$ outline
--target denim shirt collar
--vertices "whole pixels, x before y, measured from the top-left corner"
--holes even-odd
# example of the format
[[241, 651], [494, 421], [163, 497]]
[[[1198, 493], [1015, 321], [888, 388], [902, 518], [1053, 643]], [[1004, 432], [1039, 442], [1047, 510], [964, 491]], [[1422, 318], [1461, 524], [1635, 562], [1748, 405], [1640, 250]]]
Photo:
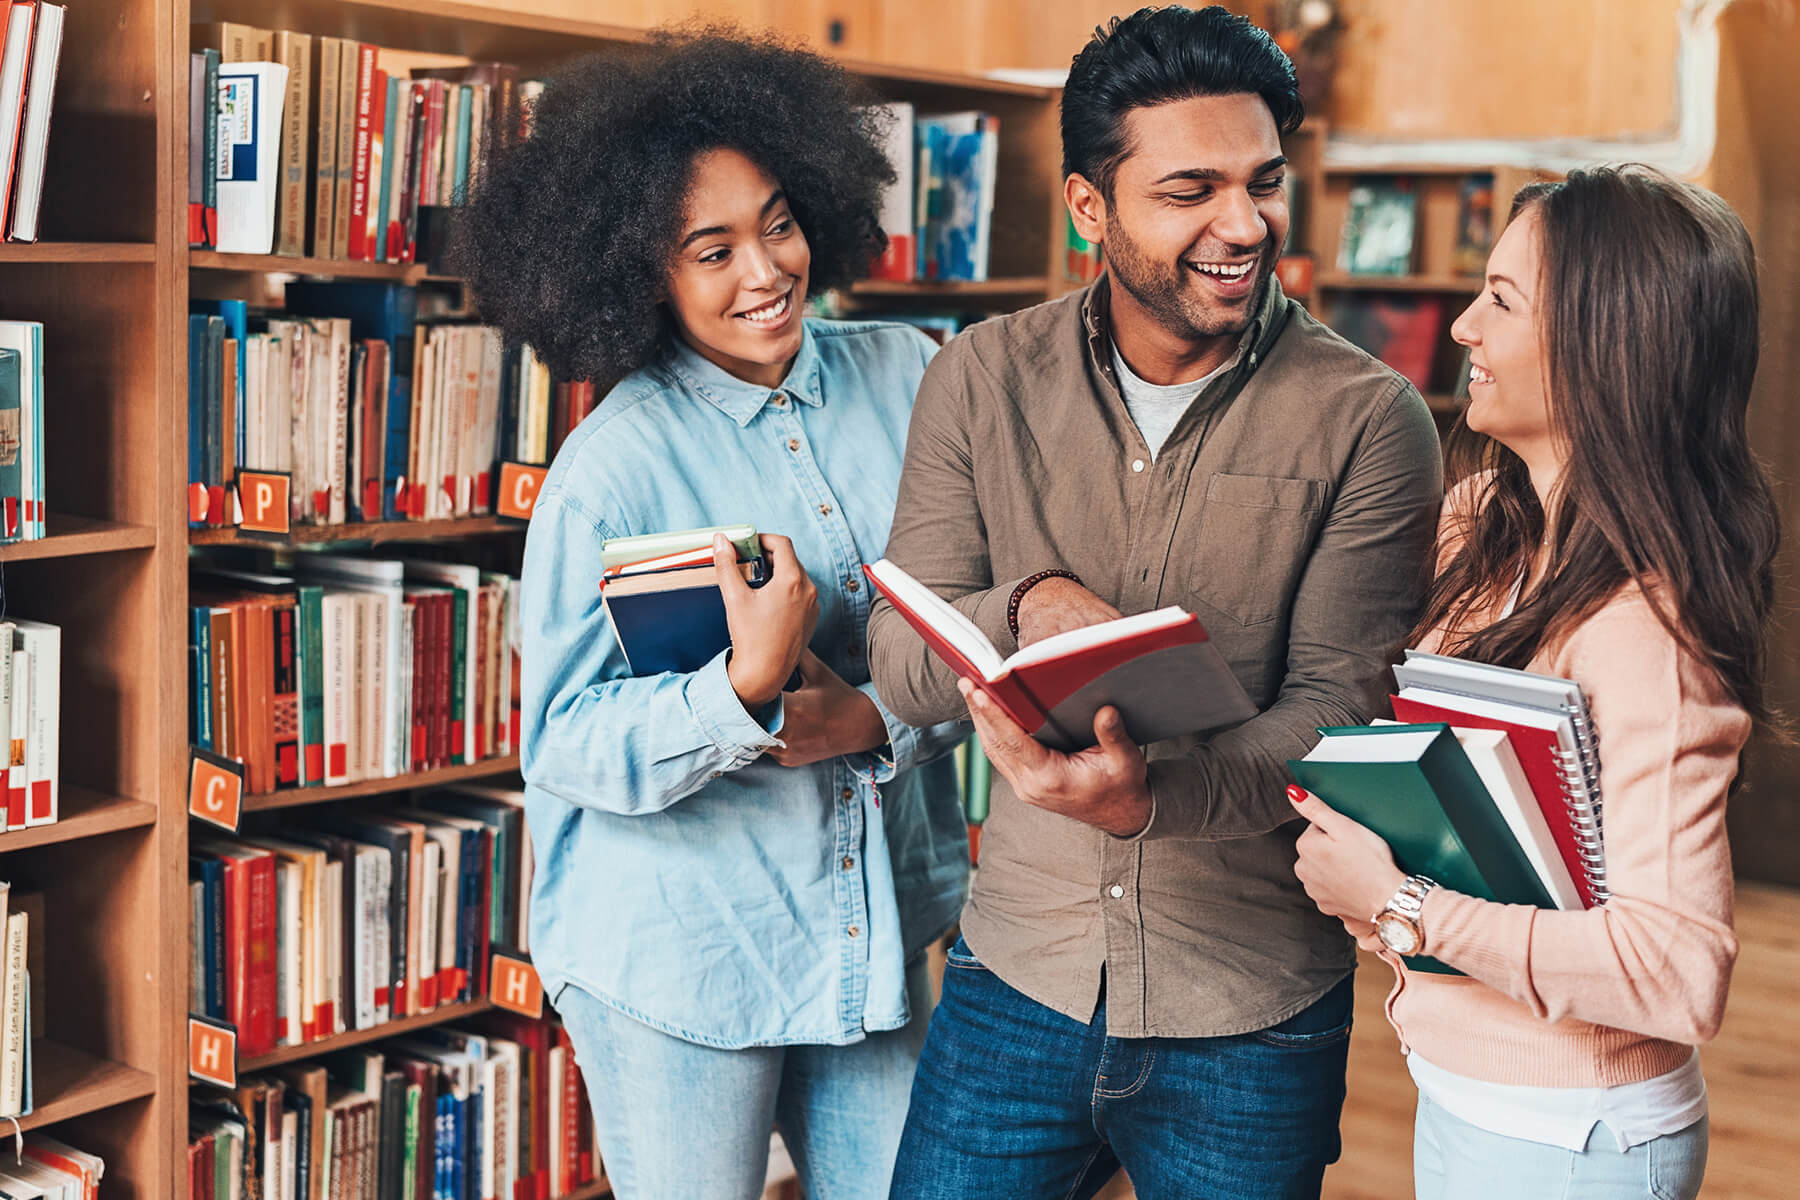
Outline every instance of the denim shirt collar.
[[764, 405], [784, 393], [812, 407], [824, 405], [819, 355], [811, 322], [803, 320], [801, 346], [785, 378], [775, 390], [739, 379], [702, 355], [679, 336], [671, 335], [666, 343], [664, 364], [679, 382], [706, 400], [741, 427], [747, 426]]

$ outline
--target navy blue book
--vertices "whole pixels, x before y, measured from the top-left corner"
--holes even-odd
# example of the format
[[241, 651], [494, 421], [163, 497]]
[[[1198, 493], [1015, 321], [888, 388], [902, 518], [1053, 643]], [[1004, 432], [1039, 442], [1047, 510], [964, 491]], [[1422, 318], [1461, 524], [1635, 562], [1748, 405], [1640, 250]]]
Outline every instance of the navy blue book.
[[[289, 282], [285, 290], [286, 310], [295, 315], [315, 317], [348, 317], [353, 339], [377, 338], [389, 343], [391, 375], [387, 409], [386, 461], [382, 469], [383, 511], [379, 519], [396, 521], [406, 516], [397, 505], [396, 484], [406, 478], [411, 437], [411, 389], [418, 293], [412, 286], [370, 281], [299, 281]], [[378, 519], [372, 514], [364, 514], [364, 520]]]
[[[690, 673], [701, 668], [730, 644], [726, 612], [713, 565], [616, 576], [604, 582], [600, 596], [633, 676], [643, 677], [667, 672]], [[752, 588], [765, 583], [763, 559], [737, 564]]]
[[203, 487], [208, 483], [207, 434], [208, 407], [206, 401], [206, 351], [208, 319], [204, 314], [190, 314], [188, 328], [188, 398], [189, 454], [188, 470], [190, 487], [197, 483]]

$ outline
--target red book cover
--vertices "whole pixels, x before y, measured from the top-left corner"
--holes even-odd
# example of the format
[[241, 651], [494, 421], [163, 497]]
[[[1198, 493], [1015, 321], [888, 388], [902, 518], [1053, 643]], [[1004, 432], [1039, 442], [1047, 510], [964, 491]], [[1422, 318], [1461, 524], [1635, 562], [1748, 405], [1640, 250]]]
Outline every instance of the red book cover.
[[389, 78], [388, 73], [378, 68], [372, 74], [370, 106], [369, 163], [367, 173], [364, 225], [364, 260], [378, 261], [376, 257], [380, 244], [380, 228], [387, 218], [381, 207], [383, 177], [390, 174], [386, 161], [391, 148], [385, 145], [385, 127]]
[[367, 233], [369, 193], [369, 172], [371, 125], [376, 49], [373, 45], [364, 44], [359, 47], [356, 92], [354, 147], [352, 159], [351, 206], [347, 256], [351, 261], [370, 258]]
[[452, 640], [454, 633], [454, 596], [447, 592], [436, 595], [438, 610], [437, 634], [433, 652], [434, 696], [432, 701], [436, 742], [433, 761], [435, 768], [452, 765], [460, 748], [460, 741], [455, 739], [458, 724], [452, 720], [452, 693], [453, 673]]
[[284, 787], [298, 784], [299, 731], [298, 726], [299, 688], [296, 651], [297, 641], [297, 612], [292, 595], [273, 598], [273, 679], [272, 725], [276, 782]]
[[249, 863], [231, 854], [216, 854], [224, 868], [224, 900], [226, 911], [225, 997], [226, 1017], [238, 1030], [238, 1048], [241, 1057], [252, 1053], [245, 1044], [248, 1006], [250, 900]]
[[420, 645], [425, 689], [423, 710], [426, 724], [426, 766], [434, 768], [442, 765], [442, 748], [446, 734], [440, 725], [439, 688], [441, 642], [443, 637], [442, 628], [441, 596], [432, 594], [422, 598], [427, 612], [425, 640]]
[[274, 711], [274, 647], [273, 608], [267, 597], [246, 601], [245, 611], [251, 634], [249, 648], [253, 658], [251, 668], [255, 688], [252, 698], [253, 792], [274, 791], [276, 780]]
[[10, 23], [23, 21], [25, 30], [24, 43], [27, 70], [21, 72], [16, 96], [0, 97], [0, 107], [11, 106], [11, 136], [12, 153], [0, 162], [0, 230], [10, 224], [14, 192], [13, 182], [19, 155], [19, 142], [22, 131], [26, 92], [29, 86], [29, 63], [36, 34], [37, 0], [13, 0], [9, 11], [0, 11], [0, 42], [10, 42]]
[[565, 1067], [562, 1077], [563, 1091], [561, 1110], [562, 1124], [559, 1146], [562, 1155], [564, 1179], [568, 1186], [574, 1187], [580, 1180], [579, 1145], [581, 1078], [576, 1066], [574, 1050], [566, 1032], [561, 1026], [556, 1026], [557, 1042], [566, 1048]]
[[475, 695], [471, 707], [471, 718], [476, 722], [475, 741], [478, 757], [485, 757], [491, 754], [487, 716], [488, 673], [485, 667], [490, 649], [489, 627], [490, 589], [482, 586], [475, 592], [477, 626], [478, 664]]
[[1561, 782], [1556, 732], [1550, 730], [1467, 713], [1414, 699], [1392, 696], [1395, 719], [1408, 723], [1446, 723], [1458, 727], [1505, 731], [1585, 908], [1594, 907], [1595, 901], [1570, 821]]
[[428, 720], [425, 708], [426, 680], [425, 664], [428, 656], [427, 637], [429, 607], [426, 596], [414, 596], [412, 614], [412, 631], [413, 663], [411, 675], [411, 770], [416, 771], [424, 769], [427, 762], [427, 736]]
[[239, 1054], [245, 1058], [271, 1052], [275, 1047], [276, 988], [277, 984], [276, 931], [277, 913], [275, 855], [267, 851], [258, 853], [248, 864], [248, 946], [245, 1023], [239, 1029]]

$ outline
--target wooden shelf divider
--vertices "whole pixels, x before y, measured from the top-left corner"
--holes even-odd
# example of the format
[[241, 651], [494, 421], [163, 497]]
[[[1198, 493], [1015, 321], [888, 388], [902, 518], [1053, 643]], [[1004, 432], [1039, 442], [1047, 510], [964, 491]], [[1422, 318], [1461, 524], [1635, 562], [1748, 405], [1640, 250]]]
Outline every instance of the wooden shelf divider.
[[251, 1073], [287, 1063], [303, 1060], [477, 1015], [494, 1009], [492, 1002], [484, 998], [466, 1002], [440, 1006], [430, 1011], [389, 1021], [367, 1029], [356, 1030], [292, 1046], [280, 1047], [270, 1053], [239, 1061], [239, 1073]]
[[1020, 277], [997, 277], [982, 281], [890, 280], [861, 280], [851, 286], [851, 294], [858, 296], [898, 296], [922, 299], [953, 298], [964, 296], [1002, 296], [1015, 297], [1048, 293], [1051, 285], [1048, 276], [1024, 276]]
[[104, 1059], [48, 1039], [33, 1039], [32, 1050], [34, 1112], [18, 1119], [20, 1129], [26, 1131], [153, 1095], [157, 1088], [155, 1074]]
[[0, 834], [0, 854], [153, 825], [157, 818], [156, 806], [146, 801], [106, 795], [66, 784], [62, 786], [59, 801], [59, 819], [52, 824], [28, 827]]
[[487, 516], [431, 520], [409, 520], [321, 525], [296, 525], [287, 538], [245, 533], [233, 527], [189, 529], [190, 545], [322, 545], [342, 543], [378, 543], [450, 540], [468, 537], [523, 533], [526, 527], [522, 522]]
[[91, 263], [102, 264], [151, 263], [155, 261], [156, 245], [148, 242], [46, 242], [28, 243], [0, 243], [0, 266], [9, 263]]
[[197, 249], [187, 252], [190, 269], [249, 274], [285, 274], [314, 277], [374, 279], [411, 284], [423, 281], [459, 283], [459, 277], [433, 274], [425, 263], [393, 264], [341, 259], [225, 253]]
[[515, 754], [481, 760], [475, 763], [362, 781], [334, 787], [310, 788], [285, 788], [272, 792], [245, 795], [244, 811], [260, 811], [325, 803], [345, 799], [384, 794], [470, 781], [519, 770], [519, 757]]
[[48, 536], [41, 539], [0, 544], [0, 562], [69, 557], [153, 548], [158, 540], [155, 526], [128, 524], [62, 514], [52, 513], [46, 517]]

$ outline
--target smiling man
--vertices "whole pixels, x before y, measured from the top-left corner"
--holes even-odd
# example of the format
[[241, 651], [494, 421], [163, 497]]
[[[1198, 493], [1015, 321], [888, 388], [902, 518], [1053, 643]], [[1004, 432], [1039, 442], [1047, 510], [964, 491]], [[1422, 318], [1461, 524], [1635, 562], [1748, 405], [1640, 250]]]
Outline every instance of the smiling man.
[[[1320, 916], [1293, 875], [1298, 823], [1284, 794], [1287, 759], [1304, 755], [1323, 726], [1365, 721], [1383, 696], [1381, 673], [1415, 617], [1442, 487], [1437, 437], [1422, 399], [1404, 379], [1331, 333], [1281, 293], [1272, 270], [1289, 226], [1280, 135], [1303, 116], [1290, 62], [1261, 30], [1221, 9], [1148, 8], [1099, 32], [1075, 60], [1061, 104], [1067, 204], [1078, 231], [1104, 246], [1108, 274], [1086, 292], [972, 328], [928, 367], [915, 406], [888, 557], [972, 618], [1003, 653], [1066, 629], [1174, 603], [1197, 613], [1261, 712], [1227, 731], [1136, 747], [1103, 709], [1096, 748], [1069, 756], [1044, 749], [977, 697], [971, 711], [1000, 775], [983, 839], [981, 867], [919, 1068], [892, 1194], [896, 1197], [1089, 1197], [1123, 1164], [1142, 1198], [1315, 1196], [1337, 1150], [1355, 954], [1340, 924]], [[968, 704], [949, 670], [885, 602], [870, 617], [870, 668], [881, 697], [900, 718], [920, 725], [962, 714]]]

